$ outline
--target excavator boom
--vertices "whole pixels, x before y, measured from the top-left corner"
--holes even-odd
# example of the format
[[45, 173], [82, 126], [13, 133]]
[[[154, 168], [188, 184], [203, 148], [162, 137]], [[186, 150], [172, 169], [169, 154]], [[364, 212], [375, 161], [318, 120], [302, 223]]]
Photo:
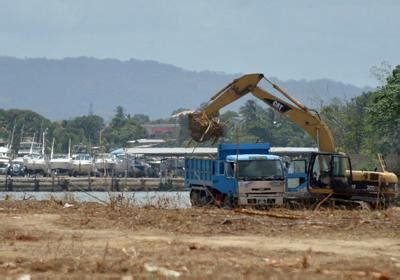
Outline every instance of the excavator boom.
[[290, 96], [279, 87], [271, 82], [272, 86], [290, 100], [293, 104], [285, 101], [273, 95], [267, 91], [257, 86], [260, 81], [264, 76], [263, 74], [247, 74], [235, 80], [229, 84], [212, 97], [208, 103], [199, 111], [189, 115], [189, 128], [193, 139], [198, 142], [203, 142], [213, 138], [216, 139], [223, 135], [223, 125], [219, 123], [217, 117], [220, 109], [242, 97], [250, 92], [257, 98], [261, 100], [275, 110], [289, 119], [307, 132], [315, 141], [321, 151], [328, 152], [334, 152], [335, 148], [334, 141], [329, 129], [316, 112], [312, 111]]
[[329, 152], [335, 152], [335, 147], [333, 139], [329, 129], [325, 123], [320, 119], [319, 115], [310, 111], [305, 111], [294, 106], [278, 98], [266, 91], [256, 86], [251, 90], [252, 94], [270, 106], [276, 111], [283, 115], [305, 131], [314, 139], [318, 146], [320, 151]]

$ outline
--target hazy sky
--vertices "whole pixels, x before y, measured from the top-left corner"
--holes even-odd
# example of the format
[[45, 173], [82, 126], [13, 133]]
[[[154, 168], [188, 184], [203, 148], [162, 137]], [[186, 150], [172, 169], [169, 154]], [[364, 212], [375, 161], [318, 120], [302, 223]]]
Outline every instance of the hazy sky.
[[283, 79], [299, 79], [330, 78], [359, 85], [376, 85], [376, 80], [370, 75], [370, 68], [385, 61], [392, 65], [400, 64], [400, 0], [394, 0], [235, 0], [34, 0], [0, 0], [0, 55], [23, 57], [40, 57], [59, 58], [75, 56], [90, 56], [102, 58], [115, 58], [126, 60], [130, 58], [155, 60], [176, 65], [186, 69], [220, 71], [229, 73], [248, 72], [260, 72]]

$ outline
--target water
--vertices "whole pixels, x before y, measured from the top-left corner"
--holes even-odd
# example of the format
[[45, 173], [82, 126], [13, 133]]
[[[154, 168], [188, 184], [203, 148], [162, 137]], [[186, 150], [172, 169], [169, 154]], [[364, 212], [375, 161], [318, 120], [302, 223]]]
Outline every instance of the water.
[[8, 199], [15, 200], [22, 200], [26, 199], [33, 200], [47, 200], [52, 198], [66, 201], [89, 202], [109, 203], [112, 199], [124, 199], [133, 205], [140, 207], [147, 206], [153, 206], [163, 208], [186, 208], [191, 207], [189, 195], [189, 191], [169, 192], [154, 192], [138, 191], [136, 192], [2, 192], [0, 195], [0, 200]]

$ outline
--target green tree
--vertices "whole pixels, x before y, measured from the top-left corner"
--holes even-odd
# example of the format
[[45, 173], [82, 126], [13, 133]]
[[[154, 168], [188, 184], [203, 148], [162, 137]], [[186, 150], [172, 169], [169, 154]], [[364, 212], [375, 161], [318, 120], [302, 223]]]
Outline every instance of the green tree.
[[31, 137], [35, 136], [35, 140], [38, 141], [42, 139], [43, 132], [47, 131], [47, 135], [52, 134], [53, 125], [52, 125], [51, 121], [44, 117], [39, 114], [29, 110], [9, 109], [11, 110], [0, 110], [0, 137], [7, 139], [11, 139], [11, 135], [15, 125], [15, 132], [13, 138], [13, 143], [10, 143], [13, 149], [17, 150], [22, 137]]
[[276, 112], [268, 107], [264, 109], [264, 108], [260, 106], [253, 100], [249, 100], [245, 105], [240, 108], [241, 121], [236, 129], [240, 136], [241, 142], [267, 142], [274, 146], [311, 146], [315, 145], [310, 137], [302, 130], [285, 117]]
[[370, 103], [367, 109], [368, 115], [368, 121], [370, 125], [368, 128], [370, 133], [374, 133], [377, 137], [374, 138], [375, 142], [375, 146], [379, 151], [392, 156], [394, 158], [393, 163], [395, 166], [396, 170], [400, 171], [400, 90], [400, 65], [398, 65], [387, 79], [387, 84], [371, 94], [373, 99]]
[[[368, 92], [354, 98], [350, 101], [346, 102], [335, 100], [330, 104], [322, 109], [321, 114], [323, 118], [327, 123], [331, 130], [335, 140], [336, 146], [341, 148], [352, 156], [355, 168], [371, 168], [377, 165], [376, 157], [376, 153], [382, 153], [387, 156], [389, 168], [396, 170], [400, 173], [400, 143], [398, 140], [400, 137], [400, 66], [397, 66], [389, 77], [387, 77], [386, 82], [383, 86], [374, 91]], [[381, 80], [386, 71], [379, 71], [379, 80]]]
[[146, 135], [145, 129], [140, 124], [137, 119], [126, 114], [122, 106], [118, 106], [116, 109], [116, 113], [111, 122], [110, 126], [103, 130], [103, 137], [107, 146], [110, 148], [126, 147], [128, 141], [136, 139], [145, 137]]
[[68, 132], [72, 132], [82, 137], [81, 142], [85, 142], [96, 145], [99, 141], [99, 135], [100, 131], [104, 128], [104, 120], [100, 116], [94, 115], [89, 115], [87, 116], [83, 116], [77, 117], [67, 122], [66, 129]]
[[134, 114], [132, 118], [138, 122], [139, 124], [143, 124], [151, 122], [150, 121], [150, 117], [144, 114]]
[[116, 113], [112, 119], [111, 124], [112, 127], [115, 128], [119, 128], [123, 126], [125, 124], [127, 117], [125, 113], [125, 109], [121, 106], [117, 106], [115, 113]]

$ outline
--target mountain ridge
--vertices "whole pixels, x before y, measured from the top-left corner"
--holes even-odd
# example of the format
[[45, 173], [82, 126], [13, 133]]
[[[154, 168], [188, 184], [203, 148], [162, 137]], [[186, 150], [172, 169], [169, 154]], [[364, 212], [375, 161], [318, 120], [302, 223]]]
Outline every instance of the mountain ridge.
[[[69, 57], [61, 59], [37, 58], [20, 58], [0, 56], [0, 104], [3, 109], [17, 108], [33, 110], [53, 120], [70, 118], [87, 114], [91, 107], [94, 113], [108, 119], [113, 115], [116, 107], [122, 105], [129, 114], [145, 114], [153, 118], [167, 117], [177, 108], [188, 108], [195, 109], [202, 103], [207, 101], [214, 93], [241, 74], [230, 74], [205, 70], [201, 71], [186, 70], [177, 66], [150, 60], [130, 59], [126, 61], [108, 58], [100, 59], [92, 57]], [[312, 107], [317, 107], [328, 102], [333, 98], [349, 99], [371, 89], [366, 87], [362, 88], [328, 79], [306, 80], [293, 80], [281, 81], [276, 78], [271, 78], [290, 94], [306, 105]], [[228, 107], [236, 110], [246, 99]]]

